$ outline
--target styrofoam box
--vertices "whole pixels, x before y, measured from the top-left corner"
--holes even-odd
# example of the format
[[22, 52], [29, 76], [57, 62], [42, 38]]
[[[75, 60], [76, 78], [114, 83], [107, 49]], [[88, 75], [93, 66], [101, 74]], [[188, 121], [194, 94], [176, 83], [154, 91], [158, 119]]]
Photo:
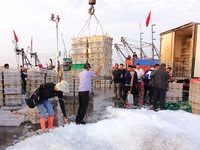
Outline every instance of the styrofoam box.
[[8, 114], [6, 115], [1, 116], [0, 121], [0, 126], [20, 126], [21, 123], [25, 121], [25, 116], [19, 115], [15, 115], [11, 114], [13, 115]]

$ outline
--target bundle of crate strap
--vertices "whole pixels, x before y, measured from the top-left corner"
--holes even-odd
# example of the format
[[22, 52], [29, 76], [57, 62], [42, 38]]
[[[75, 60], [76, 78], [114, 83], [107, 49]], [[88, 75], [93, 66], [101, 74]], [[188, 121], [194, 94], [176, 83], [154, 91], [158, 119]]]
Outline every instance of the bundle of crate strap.
[[189, 102], [192, 108], [192, 113], [196, 114], [200, 114], [200, 78], [195, 78], [197, 79], [191, 79], [190, 82], [189, 98]]

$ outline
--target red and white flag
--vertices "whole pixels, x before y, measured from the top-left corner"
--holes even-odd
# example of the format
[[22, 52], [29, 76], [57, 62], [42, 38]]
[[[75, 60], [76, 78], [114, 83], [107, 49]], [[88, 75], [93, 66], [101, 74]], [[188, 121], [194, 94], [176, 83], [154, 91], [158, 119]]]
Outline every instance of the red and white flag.
[[148, 27], [151, 17], [151, 11], [150, 11], [146, 19], [146, 27]]
[[14, 37], [15, 40], [17, 44], [18, 41], [18, 38], [14, 30], [13, 29]]

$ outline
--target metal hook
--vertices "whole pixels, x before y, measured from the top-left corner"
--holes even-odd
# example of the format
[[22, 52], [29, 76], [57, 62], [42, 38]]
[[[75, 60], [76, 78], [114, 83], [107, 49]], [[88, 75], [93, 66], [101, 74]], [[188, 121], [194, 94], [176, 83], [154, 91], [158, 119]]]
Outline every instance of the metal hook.
[[95, 10], [93, 5], [92, 4], [88, 11], [89, 14], [92, 15], [94, 14]]

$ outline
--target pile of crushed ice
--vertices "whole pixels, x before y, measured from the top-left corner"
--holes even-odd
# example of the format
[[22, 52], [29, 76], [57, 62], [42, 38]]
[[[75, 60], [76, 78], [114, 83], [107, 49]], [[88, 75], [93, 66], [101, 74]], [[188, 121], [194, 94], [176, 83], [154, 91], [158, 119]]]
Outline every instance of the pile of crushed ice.
[[155, 112], [150, 110], [142, 109], [141, 110], [135, 109], [123, 109], [108, 107], [106, 116], [102, 116], [102, 120], [98, 122], [84, 125], [77, 125], [73, 123], [68, 124], [63, 127], [58, 127], [48, 133], [43, 134], [30, 137], [18, 143], [13, 146], [8, 147], [7, 150], [57, 150], [101, 150], [200, 150], [200, 115], [196, 115], [182, 111], [168, 111], [170, 110]]

